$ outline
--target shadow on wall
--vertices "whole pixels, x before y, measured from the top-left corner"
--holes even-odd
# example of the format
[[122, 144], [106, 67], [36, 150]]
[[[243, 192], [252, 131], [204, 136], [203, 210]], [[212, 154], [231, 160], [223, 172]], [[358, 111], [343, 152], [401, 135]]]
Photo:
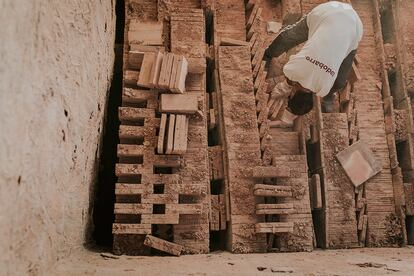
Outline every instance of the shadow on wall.
[[118, 108], [121, 104], [123, 53], [124, 27], [125, 15], [124, 17], [125, 5], [124, 0], [116, 0], [116, 23], [115, 54], [114, 73], [108, 97], [101, 152], [98, 176], [90, 202], [90, 210], [93, 215], [93, 224], [88, 228], [87, 247], [91, 248], [95, 246], [112, 248], [112, 243], [113, 239], [112, 232], [112, 224], [114, 220], [114, 214], [113, 216], [115, 197], [114, 191], [116, 179], [115, 170], [115, 165], [117, 161], [117, 145], [119, 141], [118, 133], [119, 127], [118, 112]]

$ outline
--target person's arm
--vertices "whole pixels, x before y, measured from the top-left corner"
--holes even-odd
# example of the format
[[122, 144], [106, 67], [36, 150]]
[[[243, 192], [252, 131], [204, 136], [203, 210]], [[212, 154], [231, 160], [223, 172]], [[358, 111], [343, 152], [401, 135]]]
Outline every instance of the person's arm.
[[294, 24], [289, 25], [282, 29], [281, 31], [266, 50], [265, 53], [265, 58], [270, 59], [273, 57], [277, 57], [283, 53], [304, 42], [308, 39], [309, 29], [307, 23], [307, 14], [303, 18]]
[[336, 80], [335, 80], [334, 84], [329, 93], [330, 94], [332, 94], [341, 89], [345, 87], [347, 82], [348, 77], [352, 69], [352, 66], [357, 50], [352, 50], [348, 55], [343, 61], [339, 69]]

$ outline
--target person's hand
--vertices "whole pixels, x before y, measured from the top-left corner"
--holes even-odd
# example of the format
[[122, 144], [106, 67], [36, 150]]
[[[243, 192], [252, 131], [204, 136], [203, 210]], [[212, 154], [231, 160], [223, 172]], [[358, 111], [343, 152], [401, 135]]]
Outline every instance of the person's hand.
[[270, 97], [273, 99], [278, 99], [288, 97], [291, 95], [292, 91], [292, 86], [289, 85], [286, 80], [280, 82], [276, 84], [276, 86], [272, 89]]

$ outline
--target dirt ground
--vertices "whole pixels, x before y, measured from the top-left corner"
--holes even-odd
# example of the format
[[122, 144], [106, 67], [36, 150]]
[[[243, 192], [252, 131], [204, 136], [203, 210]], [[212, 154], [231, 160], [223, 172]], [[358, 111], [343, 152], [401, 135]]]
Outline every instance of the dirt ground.
[[414, 275], [414, 246], [402, 248], [387, 248], [339, 250], [318, 250], [311, 253], [288, 253], [246, 254], [240, 255], [223, 252], [201, 255], [188, 255], [177, 257], [145, 257], [117, 256], [107, 253], [97, 253], [84, 250], [80, 252], [74, 252], [69, 258], [61, 260], [58, 265], [49, 273], [55, 275], [189, 275], [386, 275], [390, 274], [401, 275]]

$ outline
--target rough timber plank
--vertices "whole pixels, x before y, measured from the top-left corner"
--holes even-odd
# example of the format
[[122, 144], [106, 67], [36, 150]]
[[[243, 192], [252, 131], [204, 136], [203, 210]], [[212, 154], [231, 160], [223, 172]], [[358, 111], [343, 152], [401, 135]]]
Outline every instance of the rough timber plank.
[[[384, 112], [382, 102], [381, 92], [376, 84], [382, 81], [378, 68], [380, 68], [379, 54], [377, 50], [376, 39], [373, 17], [374, 19], [374, 6], [372, 2], [368, 0], [360, 0], [356, 1], [352, 1], [353, 6], [359, 15], [364, 25], [364, 34], [358, 49], [361, 61], [358, 68], [364, 80], [354, 83], [354, 93], [357, 99], [355, 102], [355, 107], [358, 111], [357, 123], [359, 127], [359, 139], [371, 146], [375, 156], [381, 163], [383, 170], [365, 183], [365, 194], [367, 201], [367, 208], [366, 212], [368, 216], [366, 242], [367, 246], [377, 246], [392, 245], [390, 241], [396, 240], [389, 236], [393, 231], [389, 230], [390, 221], [395, 214], [395, 208], [392, 177], [391, 176], [389, 153], [388, 147], [386, 141], [385, 127], [383, 123], [384, 119]], [[374, 128], [372, 126], [372, 119], [376, 118], [378, 126]]]
[[[260, 163], [260, 154], [259, 135], [257, 126], [256, 111], [252, 77], [249, 46], [219, 46], [218, 51], [218, 65], [220, 81], [220, 91], [217, 91], [223, 113], [224, 123], [225, 146], [228, 153], [228, 162], [227, 166], [228, 184], [230, 195], [230, 216], [231, 238], [230, 251], [237, 253], [262, 252], [266, 251], [266, 238], [264, 234], [255, 234], [255, 224], [261, 221], [255, 215], [255, 205], [259, 199], [254, 196], [252, 192], [255, 182], [252, 176], [252, 165]], [[240, 224], [235, 220], [235, 216], [246, 217], [246, 223]], [[244, 12], [243, 16], [240, 21], [244, 22]], [[238, 23], [231, 23], [231, 27]]]
[[170, 242], [161, 239], [150, 235], [147, 235], [144, 241], [144, 245], [166, 252], [172, 255], [179, 256], [181, 256], [180, 255], [184, 248], [183, 246]]

